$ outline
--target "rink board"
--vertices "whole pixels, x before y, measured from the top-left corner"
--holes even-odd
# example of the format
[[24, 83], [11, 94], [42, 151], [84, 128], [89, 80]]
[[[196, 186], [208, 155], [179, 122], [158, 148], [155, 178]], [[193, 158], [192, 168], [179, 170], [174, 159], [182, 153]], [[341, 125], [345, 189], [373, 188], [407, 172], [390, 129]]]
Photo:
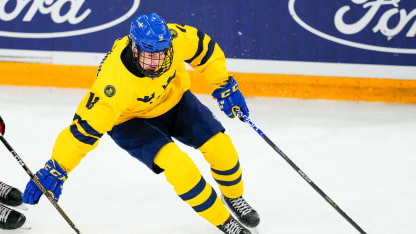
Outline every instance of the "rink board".
[[[275, 74], [253, 73], [231, 72], [237, 80], [241, 89], [245, 96], [281, 97], [292, 98], [319, 99], [366, 101], [375, 101], [409, 103], [416, 103], [416, 80], [368, 78], [344, 77], [317, 76], [311, 75], [295, 75]], [[0, 69], [3, 73], [0, 77], [0, 84], [12, 85], [35, 86], [49, 86], [71, 88], [89, 88], [95, 80], [97, 67], [93, 66], [56, 65], [46, 64], [24, 63], [8, 62], [0, 62]], [[212, 87], [197, 72], [190, 70], [192, 82], [192, 91], [196, 93], [201, 93], [208, 94], [212, 93]]]

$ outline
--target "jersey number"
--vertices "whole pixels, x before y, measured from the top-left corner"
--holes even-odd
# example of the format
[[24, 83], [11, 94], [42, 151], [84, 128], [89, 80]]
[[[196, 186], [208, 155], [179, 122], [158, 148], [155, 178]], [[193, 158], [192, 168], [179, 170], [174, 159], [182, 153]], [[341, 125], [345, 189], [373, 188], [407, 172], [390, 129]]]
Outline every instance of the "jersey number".
[[86, 105], [86, 108], [89, 109], [93, 108], [94, 105], [99, 101], [99, 97], [95, 97], [95, 94], [91, 92], [90, 91], [90, 95], [88, 101]]

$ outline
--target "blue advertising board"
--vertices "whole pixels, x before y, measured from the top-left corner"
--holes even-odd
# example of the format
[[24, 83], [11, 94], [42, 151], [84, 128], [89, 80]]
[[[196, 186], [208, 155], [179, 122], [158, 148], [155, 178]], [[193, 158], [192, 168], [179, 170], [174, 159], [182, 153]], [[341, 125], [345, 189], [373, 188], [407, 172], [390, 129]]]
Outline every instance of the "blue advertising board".
[[416, 1], [412, 0], [260, 0], [212, 0], [208, 1], [196, 0], [191, 1], [175, 0], [167, 1], [155, 0], [4, 0], [0, 2], [0, 49], [88, 52], [104, 53], [110, 49], [115, 39], [128, 34], [130, 22], [136, 15], [157, 12], [168, 22], [192, 25], [211, 36], [222, 47], [228, 58], [260, 59], [293, 61], [370, 64], [416, 66]]

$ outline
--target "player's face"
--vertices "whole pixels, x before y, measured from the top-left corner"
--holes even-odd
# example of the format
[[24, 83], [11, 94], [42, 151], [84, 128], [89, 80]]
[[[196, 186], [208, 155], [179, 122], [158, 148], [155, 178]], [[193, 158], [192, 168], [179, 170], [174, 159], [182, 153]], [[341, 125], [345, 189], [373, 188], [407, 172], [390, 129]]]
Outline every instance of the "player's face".
[[162, 63], [165, 56], [165, 52], [151, 52], [141, 51], [139, 52], [136, 45], [133, 45], [133, 57], [138, 58], [139, 64], [144, 70], [156, 70], [161, 63]]
[[158, 67], [162, 62], [164, 58], [164, 52], [150, 52], [140, 51], [139, 62], [143, 69], [148, 70], [156, 70]]

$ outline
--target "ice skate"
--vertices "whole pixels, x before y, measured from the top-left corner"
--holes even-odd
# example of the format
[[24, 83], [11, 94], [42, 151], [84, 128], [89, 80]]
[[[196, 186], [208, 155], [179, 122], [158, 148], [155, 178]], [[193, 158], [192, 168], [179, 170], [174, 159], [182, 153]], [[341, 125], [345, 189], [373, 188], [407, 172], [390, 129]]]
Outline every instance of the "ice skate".
[[220, 230], [227, 234], [251, 234], [251, 232], [242, 225], [230, 215], [230, 217], [221, 225], [217, 226]]
[[23, 203], [22, 193], [16, 188], [6, 184], [5, 183], [0, 181], [0, 203], [10, 206], [16, 207], [18, 209], [22, 210], [26, 210], [28, 209]]
[[23, 202], [22, 194], [18, 189], [4, 183], [0, 181], [0, 202], [6, 205], [13, 206], [18, 206], [22, 204]]
[[234, 214], [242, 224], [250, 228], [254, 228], [259, 224], [260, 220], [258, 213], [246, 202], [242, 196], [234, 199], [232, 198], [228, 198], [224, 196], [222, 196], [222, 198], [224, 202]]
[[1, 204], [0, 205], [0, 229], [4, 229], [9, 230], [17, 229], [22, 227], [26, 220], [25, 216], [19, 212], [9, 208]]

